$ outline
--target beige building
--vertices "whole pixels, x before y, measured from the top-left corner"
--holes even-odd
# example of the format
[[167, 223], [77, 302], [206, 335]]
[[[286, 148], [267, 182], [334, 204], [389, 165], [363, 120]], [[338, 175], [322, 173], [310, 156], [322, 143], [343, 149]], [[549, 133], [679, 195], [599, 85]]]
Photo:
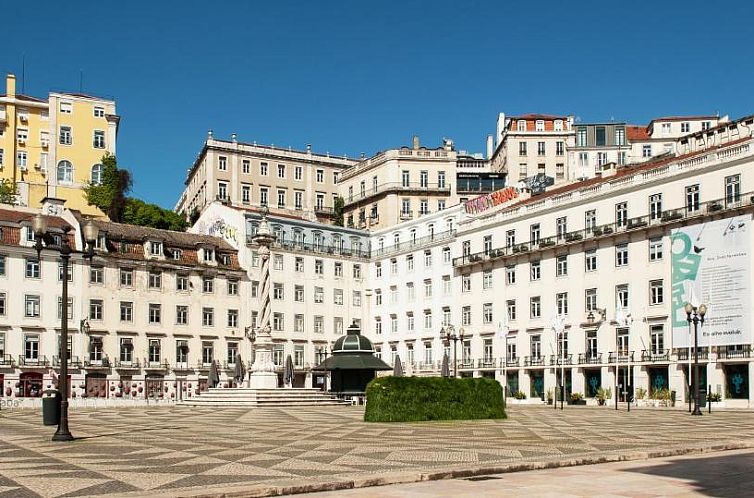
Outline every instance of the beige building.
[[677, 153], [684, 153], [676, 147], [680, 138], [689, 135], [707, 131], [720, 125], [730, 123], [729, 116], [709, 115], [699, 115], [695, 116], [672, 116], [655, 118], [647, 126], [640, 126], [632, 125], [627, 127], [627, 137], [630, 144], [628, 163], [639, 163], [661, 155]]
[[572, 180], [571, 166], [568, 162], [568, 151], [574, 144], [573, 117], [538, 114], [528, 114], [510, 117], [500, 112], [497, 123], [496, 144], [490, 162], [491, 171], [502, 171], [508, 174], [509, 184], [535, 176], [543, 174], [554, 179], [556, 184]]
[[175, 207], [176, 211], [188, 216], [194, 211], [201, 213], [209, 203], [218, 200], [232, 206], [247, 207], [268, 206], [272, 213], [297, 216], [312, 220], [327, 221], [332, 217], [335, 197], [339, 194], [336, 185], [343, 170], [357, 162], [348, 158], [313, 153], [310, 146], [304, 151], [240, 142], [233, 135], [230, 141], [214, 138], [211, 131], [202, 149], [187, 175], [184, 191]]
[[349, 227], [378, 229], [440, 211], [458, 202], [455, 186], [457, 155], [451, 140], [445, 140], [443, 146], [433, 149], [420, 146], [418, 137], [414, 137], [412, 147], [403, 147], [384, 151], [370, 158], [361, 161], [342, 173], [337, 189], [344, 200], [344, 224]]
[[46, 98], [38, 98], [17, 92], [15, 75], [9, 74], [6, 79], [6, 93], [0, 96], [0, 179], [15, 183], [18, 190], [17, 204], [38, 208], [46, 196], [66, 200], [66, 207], [88, 214], [102, 215], [97, 208], [87, 204], [83, 188], [90, 182], [97, 183], [102, 180], [102, 159], [105, 154], [115, 154], [119, 120], [113, 100], [83, 94], [51, 92]]

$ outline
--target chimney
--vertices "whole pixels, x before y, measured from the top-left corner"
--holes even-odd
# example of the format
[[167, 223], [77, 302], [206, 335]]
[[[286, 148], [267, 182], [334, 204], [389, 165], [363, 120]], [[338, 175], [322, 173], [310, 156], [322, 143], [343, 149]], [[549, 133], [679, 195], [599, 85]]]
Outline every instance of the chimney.
[[500, 112], [497, 121], [497, 125], [496, 132], [497, 134], [495, 138], [496, 142], [496, 146], [499, 146], [501, 142], [505, 127], [505, 114]]
[[237, 143], [237, 135], [236, 133], [232, 133], [231, 136], [231, 140], [233, 143]]
[[489, 134], [487, 137], [486, 147], [487, 157], [488, 161], [492, 157], [494, 150], [494, 142], [493, 135]]
[[310, 144], [306, 144], [306, 149], [308, 154], [311, 154], [312, 150], [312, 145]]
[[207, 133], [207, 138], [208, 140], [213, 139], [213, 130], [211, 129], [209, 129]]
[[420, 147], [420, 141], [418, 135], [413, 135], [412, 140], [412, 147], [414, 150], [418, 150]]
[[6, 93], [7, 97], [12, 98], [16, 96], [16, 78], [14, 74], [9, 73], [6, 77]]

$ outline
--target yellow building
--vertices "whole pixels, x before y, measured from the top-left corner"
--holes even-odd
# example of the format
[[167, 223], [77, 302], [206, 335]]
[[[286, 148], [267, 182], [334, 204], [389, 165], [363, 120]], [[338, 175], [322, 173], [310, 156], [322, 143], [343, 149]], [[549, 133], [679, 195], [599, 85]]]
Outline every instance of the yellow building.
[[106, 153], [115, 154], [119, 117], [116, 113], [115, 101], [82, 94], [51, 92], [46, 99], [24, 95], [16, 92], [16, 77], [8, 73], [6, 80], [6, 93], [0, 96], [0, 179], [14, 181], [18, 188], [18, 204], [31, 207], [40, 207], [45, 196], [65, 200], [65, 207], [78, 210], [86, 214], [102, 214], [96, 207], [87, 205], [83, 189], [90, 182], [100, 181], [102, 173], [102, 158]]

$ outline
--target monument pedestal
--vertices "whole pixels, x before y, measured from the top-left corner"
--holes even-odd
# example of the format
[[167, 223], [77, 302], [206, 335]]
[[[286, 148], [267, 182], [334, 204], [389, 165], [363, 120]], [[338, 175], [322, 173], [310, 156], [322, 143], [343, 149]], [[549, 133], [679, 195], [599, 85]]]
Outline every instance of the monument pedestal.
[[272, 353], [272, 340], [269, 327], [265, 327], [259, 331], [256, 338], [255, 345], [255, 360], [250, 369], [251, 373], [249, 383], [249, 387], [253, 389], [278, 389], [278, 376], [275, 370]]

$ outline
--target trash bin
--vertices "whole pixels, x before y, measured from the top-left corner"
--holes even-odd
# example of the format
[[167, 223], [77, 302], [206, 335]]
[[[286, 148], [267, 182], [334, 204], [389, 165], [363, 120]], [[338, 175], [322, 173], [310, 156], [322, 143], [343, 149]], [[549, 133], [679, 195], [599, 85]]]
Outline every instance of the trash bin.
[[59, 391], [53, 389], [44, 391], [45, 396], [42, 399], [43, 425], [57, 425], [59, 422], [61, 410], [61, 396]]

